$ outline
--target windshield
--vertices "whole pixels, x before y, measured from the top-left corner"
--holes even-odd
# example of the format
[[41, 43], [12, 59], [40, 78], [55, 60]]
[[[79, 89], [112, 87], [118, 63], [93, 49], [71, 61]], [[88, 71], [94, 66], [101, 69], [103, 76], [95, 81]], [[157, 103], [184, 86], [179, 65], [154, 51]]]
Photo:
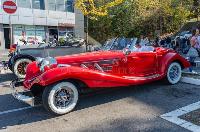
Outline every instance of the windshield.
[[138, 47], [137, 45], [136, 47], [136, 43], [138, 39], [139, 38], [113, 38], [115, 39], [111, 39], [107, 41], [106, 42], [102, 48], [102, 50], [121, 50], [125, 49], [125, 48], [130, 50], [132, 52], [139, 52], [154, 51], [154, 47], [149, 45], [143, 45]]
[[110, 50], [113, 43], [115, 42], [116, 38], [112, 39], [107, 40], [102, 48], [102, 50]]
[[102, 50], [123, 50], [125, 48], [133, 48], [137, 40], [137, 38], [115, 38], [110, 40], [109, 40], [105, 42], [104, 47], [103, 45]]

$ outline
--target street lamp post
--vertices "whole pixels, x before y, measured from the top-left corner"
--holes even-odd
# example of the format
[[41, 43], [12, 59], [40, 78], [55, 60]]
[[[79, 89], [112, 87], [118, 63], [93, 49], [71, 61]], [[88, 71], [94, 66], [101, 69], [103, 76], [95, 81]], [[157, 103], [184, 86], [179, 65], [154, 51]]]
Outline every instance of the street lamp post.
[[9, 15], [9, 22], [10, 34], [10, 45], [14, 44], [13, 43], [13, 31], [11, 21], [11, 15]]
[[86, 51], [88, 51], [88, 24], [89, 26], [88, 21], [88, 14], [86, 17]]

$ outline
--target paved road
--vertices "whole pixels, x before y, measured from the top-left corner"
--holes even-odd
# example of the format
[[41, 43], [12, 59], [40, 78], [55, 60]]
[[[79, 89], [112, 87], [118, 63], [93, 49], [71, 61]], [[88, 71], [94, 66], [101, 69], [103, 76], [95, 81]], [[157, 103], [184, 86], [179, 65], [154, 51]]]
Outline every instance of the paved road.
[[8, 50], [0, 50], [0, 61], [7, 61], [9, 59], [8, 54]]
[[109, 90], [105, 90], [88, 94], [81, 97], [79, 104], [75, 111], [65, 115], [57, 117], [48, 114], [42, 107], [38, 107], [20, 111], [12, 112], [7, 114], [3, 114], [2, 112], [19, 108], [27, 107], [27, 105], [23, 104], [12, 98], [11, 94], [10, 96], [11, 91], [9, 87], [10, 80], [15, 77], [10, 73], [0, 74], [0, 131], [24, 132], [39, 131], [46, 132], [50, 132], [57, 131], [55, 132], [78, 131], [93, 131], [97, 130], [102, 131], [150, 131], [154, 132], [158, 131], [167, 132], [179, 132], [187, 132], [187, 130], [162, 119], [159, 116], [165, 113], [195, 102], [200, 101], [200, 90], [197, 86], [180, 83], [176, 85], [172, 86], [164, 85], [160, 82], [153, 83], [146, 85], [134, 87], [118, 88]]

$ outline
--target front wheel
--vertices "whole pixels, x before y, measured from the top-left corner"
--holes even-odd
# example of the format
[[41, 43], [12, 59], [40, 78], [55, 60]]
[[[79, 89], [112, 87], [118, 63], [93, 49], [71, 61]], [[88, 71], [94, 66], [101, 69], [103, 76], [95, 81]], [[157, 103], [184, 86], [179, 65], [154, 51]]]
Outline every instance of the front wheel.
[[79, 95], [78, 91], [76, 87], [76, 86], [69, 82], [61, 82], [56, 84], [45, 88], [45, 89], [42, 96], [42, 100], [44, 108], [48, 111], [54, 114], [58, 115], [62, 115], [67, 113], [73, 110], [77, 104], [78, 103]]
[[14, 64], [13, 69], [14, 74], [19, 78], [23, 78], [21, 79], [25, 78], [26, 72], [26, 68], [28, 64], [32, 62], [33, 61], [27, 58], [22, 58], [18, 59]]
[[181, 78], [182, 72], [182, 70], [180, 64], [176, 62], [174, 62], [170, 64], [167, 71], [166, 80], [169, 84], [175, 84], [179, 82]]

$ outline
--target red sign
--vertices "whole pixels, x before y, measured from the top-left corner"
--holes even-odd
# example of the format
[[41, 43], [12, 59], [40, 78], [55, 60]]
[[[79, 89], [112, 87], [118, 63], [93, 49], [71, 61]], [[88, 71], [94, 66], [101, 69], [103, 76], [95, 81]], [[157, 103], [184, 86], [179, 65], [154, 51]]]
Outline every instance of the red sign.
[[15, 13], [17, 9], [17, 6], [15, 2], [11, 1], [5, 1], [3, 4], [3, 9], [6, 13], [11, 14]]

